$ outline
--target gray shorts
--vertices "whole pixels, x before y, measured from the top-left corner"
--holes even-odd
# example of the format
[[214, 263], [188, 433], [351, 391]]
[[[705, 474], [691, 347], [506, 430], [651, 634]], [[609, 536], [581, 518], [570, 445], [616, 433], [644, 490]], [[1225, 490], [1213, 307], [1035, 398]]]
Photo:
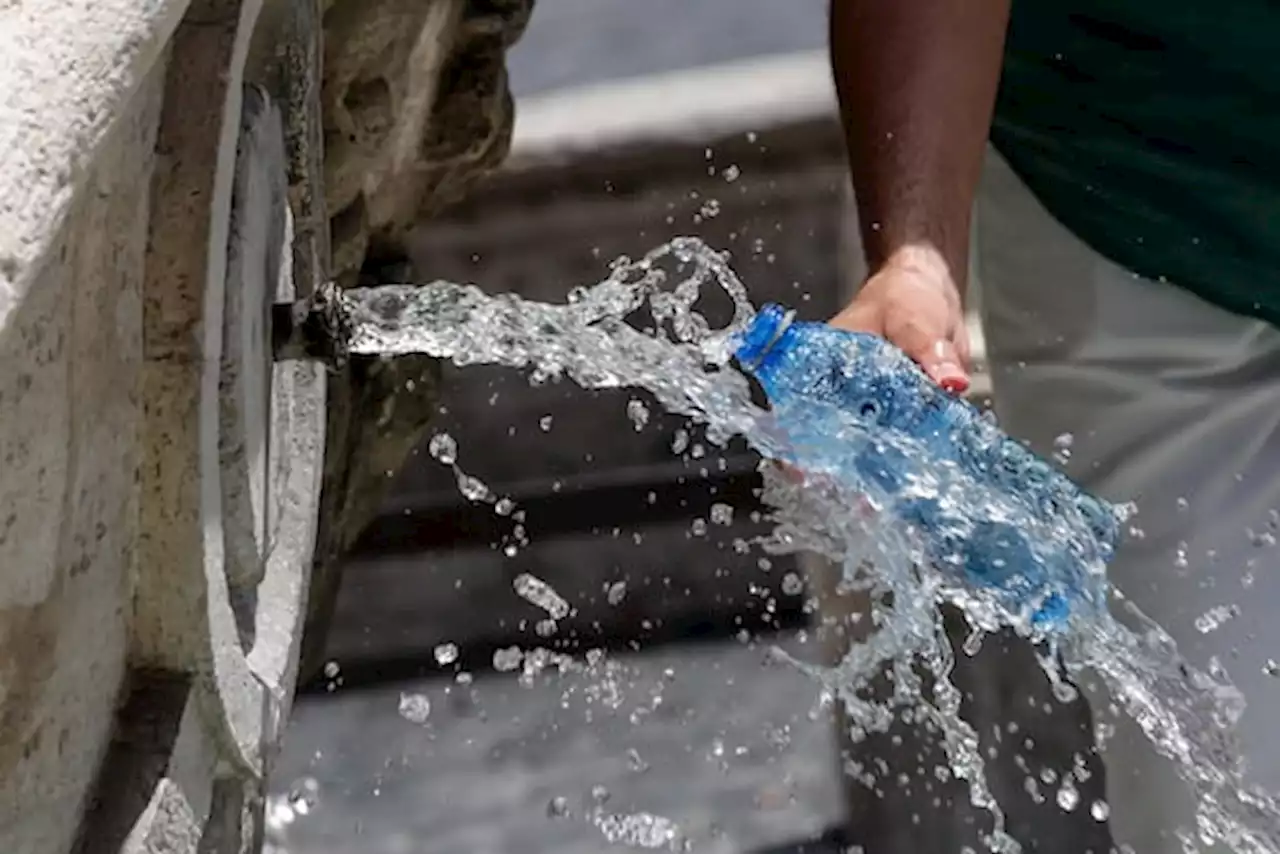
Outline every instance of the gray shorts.
[[[982, 315], [973, 348], [989, 372], [1002, 427], [1048, 457], [1070, 435], [1069, 473], [1089, 489], [1114, 501], [1136, 503], [1139, 534], [1129, 537], [1110, 568], [1111, 578], [1126, 596], [1170, 633], [1191, 663], [1203, 669], [1215, 658], [1248, 700], [1238, 735], [1254, 782], [1280, 793], [1280, 740], [1272, 732], [1280, 711], [1280, 681], [1270, 660], [1280, 660], [1280, 579], [1275, 510], [1280, 503], [1280, 331], [1260, 321], [1228, 313], [1175, 286], [1141, 278], [1099, 256], [1052, 218], [994, 150], [989, 152], [976, 213], [971, 294]], [[1094, 721], [1114, 730], [1104, 742], [1109, 817], [1114, 840], [1141, 854], [1184, 854], [1177, 831], [1194, 829], [1194, 806], [1186, 787], [1099, 685], [1084, 684]], [[1028, 664], [1023, 674], [994, 672], [1010, 662], [981, 656], [970, 667], [968, 691], [977, 693], [973, 726], [984, 733], [1026, 713], [1015, 708], [1029, 679], [1044, 679]], [[829, 629], [833, 619], [845, 628], [823, 632], [829, 661], [865, 631], [868, 622], [853, 618], [866, 601], [834, 594], [838, 570], [813, 556], [805, 560]], [[938, 825], [933, 832], [945, 837], [958, 818], [950, 806], [932, 818], [926, 804], [891, 806], [886, 799], [855, 799], [852, 812], [901, 810]], [[1039, 734], [1045, 753], [1079, 750], [1080, 740], [1056, 731], [1079, 721], [1069, 713]], [[1062, 836], [1016, 804], [1002, 804], [1011, 815], [1024, 812], [1023, 833]], [[866, 276], [856, 245], [843, 260], [851, 284]], [[1076, 851], [1074, 840], [1038, 839], [1040, 850]], [[902, 747], [898, 761], [909, 764], [916, 748]], [[1010, 787], [1021, 798], [1022, 779]], [[888, 826], [907, 820], [889, 815]]]
[[[1257, 783], [1280, 792], [1280, 740], [1273, 729], [1280, 710], [1280, 680], [1269, 674], [1271, 657], [1280, 659], [1280, 553], [1275, 546], [1275, 509], [1280, 507], [1280, 332], [1268, 324], [1226, 312], [1175, 286], [1141, 278], [1100, 257], [1053, 219], [994, 152], [988, 158], [976, 219], [975, 271], [979, 279], [985, 346], [998, 416], [1007, 430], [1046, 454], [1061, 434], [1071, 434], [1069, 472], [1080, 482], [1111, 500], [1136, 502], [1139, 536], [1126, 542], [1110, 569], [1115, 585], [1173, 636], [1185, 656], [1202, 668], [1215, 656], [1249, 703], [1240, 725], [1241, 746]], [[1141, 854], [1182, 854], [1173, 829], [1191, 825], [1194, 812], [1181, 783], [1128, 719], [1117, 720], [1109, 698], [1093, 686], [1090, 691], [1094, 716], [1115, 722], [1117, 729], [1105, 748], [1113, 834]]]

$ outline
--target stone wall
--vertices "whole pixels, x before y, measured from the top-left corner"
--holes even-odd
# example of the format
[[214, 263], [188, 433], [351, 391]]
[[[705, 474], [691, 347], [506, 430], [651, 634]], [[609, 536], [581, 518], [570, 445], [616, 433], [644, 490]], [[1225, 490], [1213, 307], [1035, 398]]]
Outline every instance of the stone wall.
[[[0, 851], [46, 854], [153, 851], [229, 854], [256, 850], [262, 833], [262, 794], [293, 696], [313, 558], [322, 574], [353, 534], [429, 409], [422, 398], [394, 411], [397, 371], [363, 363], [329, 379], [317, 364], [272, 361], [268, 306], [304, 298], [331, 276], [353, 284], [363, 269], [397, 258], [404, 229], [465, 189], [504, 154], [512, 116], [500, 57], [524, 24], [530, 2], [442, 0], [64, 0], [56, 5], [0, 2], [0, 423]], [[406, 363], [408, 376], [430, 375], [431, 367]]]
[[[136, 87], [129, 95], [86, 85], [82, 91], [113, 118], [91, 129], [72, 125], [75, 92], [51, 79], [55, 69], [43, 69], [44, 96], [5, 80], [8, 109], [0, 116], [0, 135], [5, 135], [0, 191], [0, 512], [0, 817], [0, 851], [62, 852], [70, 848], [78, 827], [66, 817], [80, 814], [111, 734], [113, 715], [125, 674], [133, 575], [139, 530], [136, 479], [139, 461], [142, 271], [148, 236], [148, 197], [164, 74], [150, 74], [181, 12], [173, 9], [153, 21], [121, 14], [122, 33], [135, 39], [140, 49], [90, 54], [101, 66], [126, 68]], [[64, 37], [47, 22], [14, 19], [16, 12], [0, 9], [0, 44], [27, 30], [55, 41]], [[62, 111], [60, 127], [38, 124], [36, 110]], [[8, 59], [12, 45], [0, 46]]]

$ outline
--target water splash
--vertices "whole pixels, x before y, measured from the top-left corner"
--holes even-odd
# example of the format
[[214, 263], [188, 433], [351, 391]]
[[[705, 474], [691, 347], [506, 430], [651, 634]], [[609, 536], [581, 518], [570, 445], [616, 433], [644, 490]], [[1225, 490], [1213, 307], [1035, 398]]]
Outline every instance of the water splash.
[[[895, 524], [891, 503], [867, 507], [871, 486], [830, 477], [794, 475], [764, 464], [765, 500], [772, 506], [775, 529], [765, 546], [774, 552], [814, 551], [842, 565], [845, 586], [865, 591], [871, 600], [873, 632], [835, 667], [821, 668], [795, 661], [844, 701], [854, 737], [885, 731], [902, 711], [940, 732], [952, 774], [967, 782], [972, 803], [993, 815], [994, 826], [985, 843], [996, 854], [1016, 854], [1022, 847], [1006, 832], [1002, 813], [986, 781], [976, 732], [960, 715], [960, 693], [950, 679], [955, 657], [938, 609], [944, 602], [960, 606], [972, 626], [975, 645], [984, 633], [1007, 625], [1041, 643], [1041, 662], [1059, 697], [1069, 699], [1081, 670], [1095, 671], [1161, 754], [1173, 760], [1198, 799], [1197, 830], [1203, 838], [1225, 842], [1241, 854], [1280, 854], [1280, 807], [1271, 795], [1246, 784], [1231, 734], [1244, 702], [1225, 678], [1194, 670], [1182, 659], [1169, 635], [1122, 600], [1139, 630], [1130, 629], [1103, 607], [1085, 611], [1050, 639], [1036, 636], [1028, 621], [920, 566], [921, 548], [905, 525]], [[461, 365], [490, 364], [530, 370], [535, 383], [566, 376], [585, 388], [646, 388], [664, 408], [705, 425], [708, 440], [719, 445], [742, 435], [766, 460], [792, 458], [791, 441], [770, 412], [753, 403], [747, 379], [729, 366], [733, 340], [755, 316], [747, 292], [723, 256], [695, 238], [677, 238], [636, 260], [618, 259], [602, 283], [572, 291], [564, 304], [535, 303], [510, 294], [490, 296], [474, 286], [439, 282], [428, 286], [394, 285], [346, 292], [343, 299], [353, 325], [351, 352], [388, 355], [425, 352]], [[807, 411], [809, 429], [858, 441], [866, 438], [862, 426], [838, 411]], [[732, 319], [716, 330], [695, 307], [708, 285], [718, 287], [732, 301]], [[893, 696], [875, 699], [871, 683], [887, 670], [892, 676]], [[949, 495], [985, 494], [979, 483], [950, 483]], [[1054, 795], [1074, 807], [1074, 790]], [[1061, 440], [1059, 455], [1069, 454], [1070, 440]]]

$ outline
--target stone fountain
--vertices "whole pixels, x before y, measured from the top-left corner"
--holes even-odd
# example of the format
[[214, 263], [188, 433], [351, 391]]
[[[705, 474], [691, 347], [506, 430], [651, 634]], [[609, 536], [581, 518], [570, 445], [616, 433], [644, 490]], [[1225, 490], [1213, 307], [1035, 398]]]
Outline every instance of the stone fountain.
[[[428, 360], [350, 361], [338, 370], [309, 359], [275, 358], [272, 306], [307, 302], [329, 282], [346, 286], [403, 263], [402, 240], [410, 226], [460, 194], [506, 153], [512, 115], [502, 58], [525, 24], [532, 0], [63, 0], [50, 4], [0, 3], [0, 469], [0, 851], [45, 854], [136, 852], [239, 854], [260, 848], [264, 788], [301, 668], [313, 668], [337, 585], [337, 558], [376, 508], [387, 477], [419, 438], [433, 404], [435, 368]], [[419, 394], [395, 394], [411, 378]]]

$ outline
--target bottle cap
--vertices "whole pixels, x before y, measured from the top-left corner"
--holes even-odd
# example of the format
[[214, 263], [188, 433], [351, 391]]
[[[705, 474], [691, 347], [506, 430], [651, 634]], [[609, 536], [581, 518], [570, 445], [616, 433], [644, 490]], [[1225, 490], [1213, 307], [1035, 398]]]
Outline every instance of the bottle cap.
[[790, 325], [794, 317], [794, 312], [774, 303], [770, 303], [761, 307], [750, 324], [740, 335], [734, 355], [744, 367], [754, 367], [759, 363]]

